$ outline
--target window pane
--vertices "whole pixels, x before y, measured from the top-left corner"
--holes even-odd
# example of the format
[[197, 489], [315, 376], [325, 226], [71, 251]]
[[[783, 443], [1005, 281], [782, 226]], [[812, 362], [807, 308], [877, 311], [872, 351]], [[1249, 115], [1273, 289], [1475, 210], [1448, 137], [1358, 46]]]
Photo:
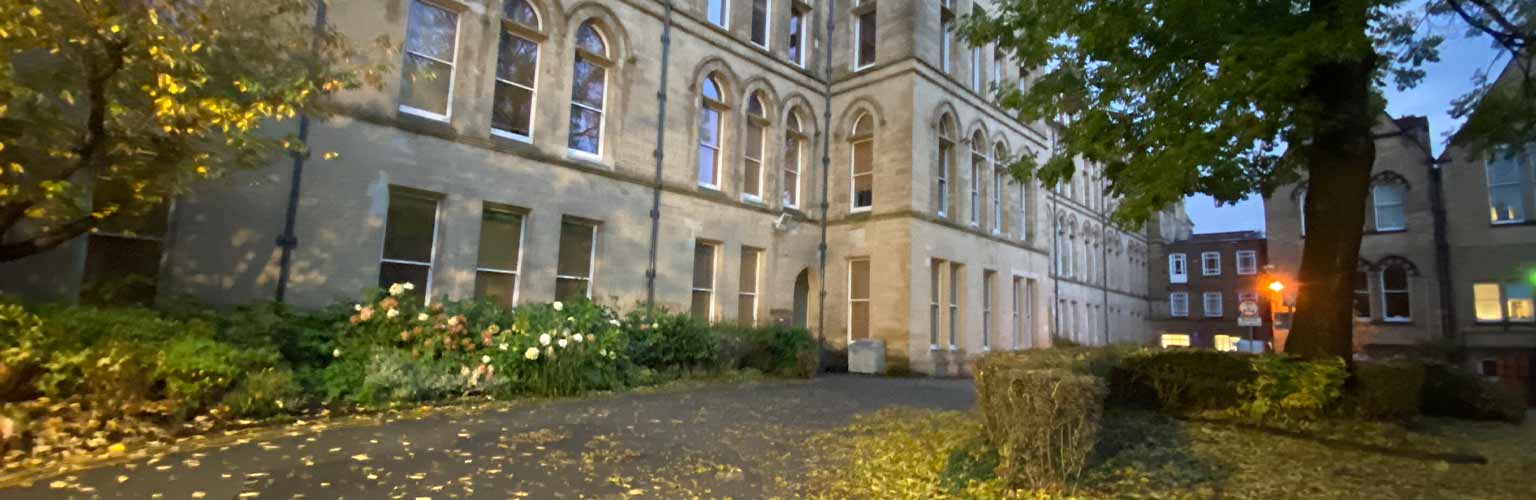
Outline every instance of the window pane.
[[587, 290], [589, 282], [585, 280], [561, 278], [557, 278], [556, 285], [556, 300], [569, 301], [587, 297]]
[[1384, 288], [1389, 291], [1406, 291], [1408, 288], [1408, 276], [1406, 271], [1399, 267], [1390, 267], [1382, 271], [1383, 282]]
[[573, 67], [573, 101], [597, 110], [602, 110], [604, 101], [606, 69], [604, 67], [579, 57]]
[[714, 247], [708, 244], [696, 243], [693, 265], [693, 288], [700, 289], [712, 289], [714, 282]]
[[1368, 274], [1364, 271], [1356, 271], [1353, 276], [1353, 308], [1355, 317], [1364, 318], [1368, 318], [1372, 317], [1370, 298], [1368, 287]]
[[1495, 222], [1516, 221], [1524, 220], [1525, 216], [1524, 198], [1521, 185], [1517, 184], [1489, 187], [1491, 221]]
[[478, 253], [477, 267], [513, 271], [518, 270], [522, 216], [504, 210], [486, 209], [483, 214]]
[[563, 222], [561, 229], [561, 235], [557, 268], [557, 275], [591, 278], [591, 261], [594, 242], [593, 242], [595, 226], [569, 222]]
[[1477, 321], [1500, 321], [1504, 319], [1501, 305], [1500, 286], [1494, 283], [1479, 283], [1474, 285], [1475, 312]]
[[717, 185], [717, 181], [715, 178], [715, 167], [717, 160], [717, 154], [716, 150], [703, 145], [699, 148], [698, 183], [708, 185]]
[[425, 296], [428, 292], [430, 266], [425, 265], [385, 262], [381, 264], [378, 284], [380, 288], [386, 288], [397, 283], [410, 283], [421, 289], [421, 295]]
[[537, 28], [539, 25], [537, 14], [527, 0], [507, 0], [504, 6], [504, 16], [508, 19], [521, 24]]
[[495, 90], [495, 100], [493, 109], [492, 126], [496, 129], [526, 137], [531, 135], [531, 121], [533, 94], [530, 90], [501, 82], [497, 82]]
[[589, 153], [596, 154], [600, 151], [601, 131], [601, 124], [602, 118], [599, 112], [573, 105], [568, 146], [572, 149]]
[[785, 139], [784, 181], [782, 186], [783, 202], [787, 205], [798, 205], [799, 178], [798, 174], [801, 158], [801, 141], [792, 136]]
[[857, 340], [862, 339], [868, 339], [870, 336], [870, 304], [867, 302], [854, 302], [850, 304], [850, 333], [853, 339]]
[[[388, 259], [421, 262], [430, 262], [432, 254], [437, 206], [437, 200], [393, 192], [390, 195], [385, 234], [383, 258]], [[425, 285], [425, 281], [420, 281], [417, 285]]]
[[1384, 316], [1390, 318], [1410, 318], [1410, 295], [1405, 292], [1395, 292], [1385, 294]]
[[858, 16], [858, 55], [857, 66], [863, 66], [874, 64], [876, 57], [876, 12], [872, 10]]
[[850, 262], [850, 297], [854, 299], [868, 299], [870, 296], [869, 279], [869, 260], [855, 260]]
[[703, 321], [711, 321], [709, 315], [712, 301], [711, 298], [712, 294], [708, 291], [693, 291], [691, 297], [690, 311], [693, 318]]
[[538, 44], [503, 31], [500, 38], [497, 72], [497, 78], [529, 87], [534, 85], [537, 70]]
[[409, 10], [409, 28], [406, 35], [405, 46], [406, 51], [427, 56], [444, 61], [452, 62], [454, 58], [453, 51], [456, 39], [457, 16], [446, 10], [418, 1], [412, 1]]
[[755, 295], [743, 294], [739, 296], [738, 305], [737, 320], [741, 322], [750, 324], [756, 322], [756, 299]]
[[753, 0], [752, 5], [751, 40], [760, 45], [767, 45], [767, 24], [768, 20], [767, 5], [767, 0]]
[[1520, 182], [1519, 157], [1508, 157], [1508, 150], [1501, 149], [1493, 152], [1487, 168], [1488, 172], [1488, 184], [1507, 184]]
[[718, 147], [719, 143], [719, 126], [720, 118], [719, 113], [715, 110], [710, 108], [706, 108], [701, 111], [700, 126], [700, 143], [708, 145]]
[[718, 26], [726, 26], [726, 21], [725, 17], [726, 11], [726, 2], [729, 0], [708, 0], [707, 11], [707, 19], [712, 23]]
[[743, 249], [740, 259], [739, 266], [739, 280], [741, 293], [755, 293], [757, 290], [757, 283], [759, 271], [759, 251], [754, 249]]
[[404, 74], [400, 100], [402, 105], [438, 114], [447, 114], [452, 66], [416, 55], [407, 53], [404, 59]]
[[512, 274], [480, 271], [476, 273], [475, 284], [475, 295], [477, 299], [485, 300], [509, 307], [513, 305], [516, 275]]
[[588, 21], [579, 28], [577, 35], [577, 47], [590, 53], [607, 56], [606, 45], [600, 34], [596, 30], [591, 21]]
[[1533, 320], [1533, 288], [1530, 284], [1515, 282], [1517, 283], [1507, 283], [1504, 288], [1508, 317], [1509, 321], [1529, 322]]
[[789, 60], [798, 64], [801, 62], [801, 43], [803, 19], [803, 14], [796, 11], [788, 21], [788, 36], [787, 55]]

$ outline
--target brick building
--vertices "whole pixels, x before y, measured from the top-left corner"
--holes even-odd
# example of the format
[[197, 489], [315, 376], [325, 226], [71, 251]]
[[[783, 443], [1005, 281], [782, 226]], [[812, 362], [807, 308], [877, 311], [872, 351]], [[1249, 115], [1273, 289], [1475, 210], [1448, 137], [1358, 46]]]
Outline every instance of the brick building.
[[[1197, 234], [1162, 245], [1164, 257], [1156, 264], [1163, 272], [1153, 274], [1151, 285], [1156, 294], [1166, 296], [1166, 306], [1153, 311], [1152, 325], [1163, 347], [1199, 347], [1230, 351], [1239, 350], [1241, 341], [1249, 340], [1257, 343], [1241, 345], [1246, 350], [1262, 350], [1262, 344], [1272, 340], [1270, 306], [1263, 280], [1267, 256], [1267, 244], [1263, 233], [1252, 231]], [[1239, 303], [1252, 300], [1260, 305], [1260, 317], [1265, 319], [1264, 326], [1251, 328], [1238, 326]]]
[[[987, 7], [967, 0], [933, 2], [756, 0], [334, 0], [329, 13], [334, 28], [357, 40], [404, 40], [397, 80], [336, 97], [344, 113], [310, 127], [311, 150], [340, 152], [340, 158], [305, 170], [287, 300], [298, 305], [321, 305], [381, 284], [409, 280], [433, 298], [487, 297], [513, 304], [581, 296], [627, 308], [647, 297], [649, 255], [657, 255], [654, 291], [659, 304], [716, 321], [781, 322], [814, 327], [825, 312], [825, 335], [834, 345], [865, 338], [884, 341], [891, 368], [939, 374], [957, 373], [985, 350], [1045, 347], [1055, 335], [1089, 343], [1147, 341], [1147, 243], [1161, 229], [1121, 230], [1106, 222], [1114, 201], [1104, 196], [1101, 167], [1082, 162], [1075, 180], [1054, 190], [1013, 182], [1002, 167], [1017, 155], [1043, 156], [1055, 146], [1049, 124], [1023, 123], [997, 105], [992, 89], [1028, 83], [1013, 60], [994, 47], [968, 47], [953, 35], [957, 14]], [[208, 182], [175, 199], [153, 231], [93, 233], [45, 254], [0, 266], [0, 291], [65, 301], [129, 268], [149, 276], [159, 294], [187, 293], [221, 305], [271, 299], [282, 268], [279, 247], [292, 178], [289, 158], [263, 169]], [[659, 197], [658, 243], [651, 245], [653, 197]], [[826, 235], [825, 279], [819, 264], [822, 224]], [[826, 288], [824, 312], [815, 297]], [[837, 31], [825, 33], [829, 14]]]

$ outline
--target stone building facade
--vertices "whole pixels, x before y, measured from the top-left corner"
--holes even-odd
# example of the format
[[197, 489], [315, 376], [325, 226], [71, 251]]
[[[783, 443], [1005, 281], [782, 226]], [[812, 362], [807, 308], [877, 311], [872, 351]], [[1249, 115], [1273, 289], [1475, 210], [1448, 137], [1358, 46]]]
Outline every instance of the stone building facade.
[[[1249, 351], [1262, 350], [1263, 344], [1272, 340], [1271, 299], [1265, 287], [1267, 246], [1264, 234], [1256, 231], [1197, 234], [1163, 245], [1165, 257], [1152, 266], [1163, 271], [1152, 273], [1152, 289], [1166, 297], [1167, 307], [1152, 310], [1152, 324], [1162, 347], [1199, 347], [1228, 351], [1245, 350]], [[1259, 304], [1259, 317], [1266, 319], [1261, 327], [1239, 327], [1240, 303], [1250, 300]]]
[[[661, 190], [655, 297], [662, 306], [718, 321], [781, 322], [811, 327], [824, 311], [826, 337], [834, 346], [865, 338], [884, 341], [891, 369], [955, 375], [983, 351], [1049, 346], [1053, 335], [1087, 343], [1146, 342], [1148, 231], [1121, 231], [1106, 224], [1101, 172], [1085, 163], [1073, 182], [1054, 191], [1013, 182], [1000, 167], [1019, 155], [1044, 155], [1054, 146], [1050, 126], [1020, 122], [995, 104], [990, 89], [1021, 84], [1018, 66], [992, 47], [966, 47], [950, 33], [958, 14], [985, 7], [968, 1], [674, 0], [670, 48], [662, 47], [666, 2], [654, 0], [347, 0], [331, 2], [330, 21], [338, 30], [357, 40], [403, 40], [398, 80], [336, 97], [347, 111], [310, 128], [311, 149], [340, 153], [337, 160], [311, 159], [304, 173], [288, 302], [321, 305], [388, 282], [411, 281], [433, 298], [494, 297], [512, 304], [582, 296], [629, 308], [646, 298], [653, 194]], [[292, 172], [288, 158], [266, 169], [210, 182], [173, 201], [164, 230], [141, 249], [162, 293], [187, 293], [221, 304], [271, 299], [280, 269], [278, 248]], [[120, 241], [106, 235], [82, 238], [56, 251], [3, 266], [5, 291], [63, 299], [77, 296], [89, 269], [129, 267], [101, 256]], [[821, 223], [826, 224], [826, 276], [818, 268]], [[817, 293], [825, 286], [825, 311], [818, 310]], [[823, 171], [823, 140], [831, 162]], [[825, 34], [829, 14], [837, 28]]]

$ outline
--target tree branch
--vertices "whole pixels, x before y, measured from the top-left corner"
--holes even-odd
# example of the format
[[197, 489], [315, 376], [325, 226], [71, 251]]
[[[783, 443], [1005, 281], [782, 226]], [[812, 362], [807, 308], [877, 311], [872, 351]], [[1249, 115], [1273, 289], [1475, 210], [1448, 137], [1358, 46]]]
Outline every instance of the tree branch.
[[49, 250], [77, 237], [90, 229], [98, 223], [94, 218], [87, 216], [72, 221], [36, 236], [15, 242], [0, 244], [0, 262], [8, 262]]
[[1465, 6], [1460, 3], [1461, 0], [1446, 0], [1447, 4], [1455, 11], [1457, 15], [1474, 28], [1487, 34], [1517, 57], [1530, 42], [1531, 35], [1521, 32], [1519, 27], [1511, 23], [1499, 11], [1484, 0], [1464, 0], [1473, 4], [1490, 17], [1494, 23], [1500, 25], [1497, 29], [1468, 12]]

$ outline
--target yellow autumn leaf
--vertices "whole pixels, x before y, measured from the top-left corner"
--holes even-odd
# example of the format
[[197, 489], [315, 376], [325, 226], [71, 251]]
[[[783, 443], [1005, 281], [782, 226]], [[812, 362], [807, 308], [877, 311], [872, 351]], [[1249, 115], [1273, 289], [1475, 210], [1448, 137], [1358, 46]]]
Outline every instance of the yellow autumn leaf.
[[126, 451], [126, 446], [122, 443], [114, 443], [108, 447], [108, 451], [112, 453], [122, 453]]

